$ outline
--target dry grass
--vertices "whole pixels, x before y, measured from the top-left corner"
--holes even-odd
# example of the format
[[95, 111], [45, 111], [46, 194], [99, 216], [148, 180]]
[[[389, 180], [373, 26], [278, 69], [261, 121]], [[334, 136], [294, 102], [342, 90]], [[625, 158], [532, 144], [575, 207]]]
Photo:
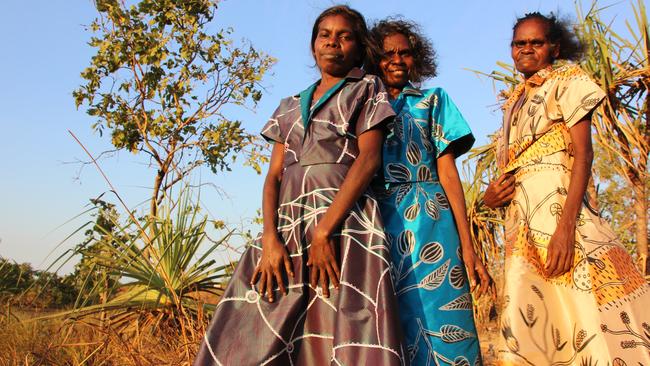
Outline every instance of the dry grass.
[[[69, 365], [118, 366], [190, 365], [198, 348], [209, 319], [204, 319], [192, 332], [187, 345], [183, 341], [180, 332], [175, 330], [170, 326], [160, 326], [143, 331], [144, 326], [136, 323], [129, 329], [117, 328], [106, 325], [100, 326], [97, 318], [81, 320], [71, 320], [53, 319], [36, 321], [31, 319], [44, 315], [42, 312], [16, 310], [5, 307], [0, 319], [0, 356], [0, 366], [58, 366]], [[485, 365], [493, 365], [495, 361], [494, 345], [497, 335], [497, 327], [495, 321], [477, 325]]]
[[137, 366], [160, 365], [189, 365], [194, 357], [209, 319], [203, 319], [193, 330], [185, 343], [180, 333], [174, 326], [160, 324], [156, 327], [143, 327], [137, 322], [127, 329], [114, 327], [109, 324], [100, 325], [98, 318], [89, 318], [82, 320], [64, 320], [60, 319], [40, 320], [31, 320], [44, 313], [18, 311], [5, 308], [0, 320], [0, 328], [3, 335], [0, 339], [0, 366], [73, 365]]

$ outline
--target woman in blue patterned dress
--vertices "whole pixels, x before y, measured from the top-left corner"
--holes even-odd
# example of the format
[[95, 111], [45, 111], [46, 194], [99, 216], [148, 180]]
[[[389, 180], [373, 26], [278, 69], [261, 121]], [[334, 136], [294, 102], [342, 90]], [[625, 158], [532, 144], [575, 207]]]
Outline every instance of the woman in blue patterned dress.
[[383, 48], [384, 54], [372, 67], [382, 78], [397, 116], [389, 129], [383, 148], [383, 173], [385, 181], [380, 199], [380, 208], [392, 246], [391, 253], [402, 324], [412, 365], [481, 365], [479, 344], [473, 319], [471, 291], [477, 289], [481, 295], [490, 286], [491, 278], [474, 251], [466, 218], [465, 203], [461, 182], [455, 165], [455, 158], [468, 151], [475, 140], [467, 123], [442, 88], [419, 89], [411, 84], [436, 75], [435, 53], [428, 40], [419, 34], [416, 24], [399, 20], [385, 20], [378, 23], [371, 31], [376, 42]]

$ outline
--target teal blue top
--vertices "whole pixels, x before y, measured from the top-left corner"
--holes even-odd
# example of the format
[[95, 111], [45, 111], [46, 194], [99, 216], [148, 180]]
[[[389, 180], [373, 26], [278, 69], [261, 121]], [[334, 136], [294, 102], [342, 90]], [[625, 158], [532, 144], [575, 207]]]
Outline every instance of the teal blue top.
[[348, 78], [347, 77], [342, 79], [332, 87], [312, 106], [311, 105], [315, 90], [319, 84], [320, 80], [316, 82], [303, 91], [299, 93], [300, 101], [301, 114], [304, 126], [306, 130], [311, 119], [314, 113], [337, 92], [343, 87]]
[[390, 101], [397, 116], [388, 126], [389, 130], [383, 150], [384, 170], [384, 177], [388, 183], [404, 182], [437, 181], [436, 166], [436, 159], [448, 150], [457, 157], [468, 151], [475, 141], [470, 128], [463, 116], [444, 90], [440, 88], [418, 89], [409, 84], [402, 91], [396, 100]]

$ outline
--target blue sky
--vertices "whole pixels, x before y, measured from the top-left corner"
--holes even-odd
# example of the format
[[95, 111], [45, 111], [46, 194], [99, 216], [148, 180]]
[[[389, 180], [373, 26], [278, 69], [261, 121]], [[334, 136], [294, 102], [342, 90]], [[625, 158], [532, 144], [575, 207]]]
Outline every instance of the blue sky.
[[[90, 218], [85, 216], [66, 222], [84, 210], [89, 200], [109, 189], [94, 168], [69, 163], [84, 158], [83, 152], [66, 131], [72, 130], [95, 155], [110, 148], [110, 140], [92, 132], [90, 126], [94, 120], [82, 110], [76, 110], [71, 92], [82, 83], [79, 73], [88, 65], [93, 51], [87, 44], [91, 34], [83, 28], [97, 16], [91, 0], [40, 0], [26, 4], [22, 2], [6, 2], [0, 15], [0, 37], [3, 50], [0, 60], [0, 109], [0, 129], [0, 256], [20, 262], [30, 262], [39, 268], [47, 267], [46, 257], [60, 241]], [[347, 3], [363, 13], [370, 22], [392, 15], [401, 15], [420, 24], [439, 54], [439, 77], [424, 83], [445, 88], [469, 122], [480, 144], [486, 142], [486, 136], [497, 128], [500, 118], [492, 83], [464, 69], [491, 71], [499, 60], [508, 61], [511, 27], [516, 17], [531, 11], [559, 11], [568, 15], [575, 14], [575, 3], [567, 0], [441, 1], [402, 1], [360, 0]], [[250, 41], [256, 48], [276, 58], [277, 62], [263, 82], [267, 90], [254, 112], [229, 108], [231, 118], [241, 119], [250, 131], [258, 132], [281, 98], [301, 90], [319, 78], [309, 51], [309, 34], [313, 21], [320, 12], [335, 2], [308, 0], [228, 0], [221, 2], [211, 29], [233, 27], [233, 39]], [[193, 180], [215, 184], [220, 190], [207, 187], [201, 191], [202, 204], [211, 217], [246, 226], [261, 204], [262, 176], [257, 176], [251, 168], [236, 166], [233, 172], [214, 175], [206, 169], [196, 171]], [[121, 151], [111, 158], [102, 161], [102, 166], [129, 206], [134, 209], [147, 198], [154, 174], [143, 158]], [[632, 19], [629, 2], [617, 2], [605, 13], [612, 18], [616, 17], [615, 29], [623, 29], [622, 19]], [[79, 239], [75, 238], [62, 247], [69, 247]], [[104, 197], [116, 202], [111, 194]]]

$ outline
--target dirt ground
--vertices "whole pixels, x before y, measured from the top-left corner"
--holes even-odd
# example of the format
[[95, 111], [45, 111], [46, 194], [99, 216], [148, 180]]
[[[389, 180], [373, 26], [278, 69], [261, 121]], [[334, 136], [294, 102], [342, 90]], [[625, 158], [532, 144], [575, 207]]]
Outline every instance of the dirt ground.
[[496, 343], [498, 335], [498, 331], [497, 322], [495, 321], [483, 326], [478, 326], [478, 333], [484, 365], [487, 366], [492, 365], [496, 365]]

